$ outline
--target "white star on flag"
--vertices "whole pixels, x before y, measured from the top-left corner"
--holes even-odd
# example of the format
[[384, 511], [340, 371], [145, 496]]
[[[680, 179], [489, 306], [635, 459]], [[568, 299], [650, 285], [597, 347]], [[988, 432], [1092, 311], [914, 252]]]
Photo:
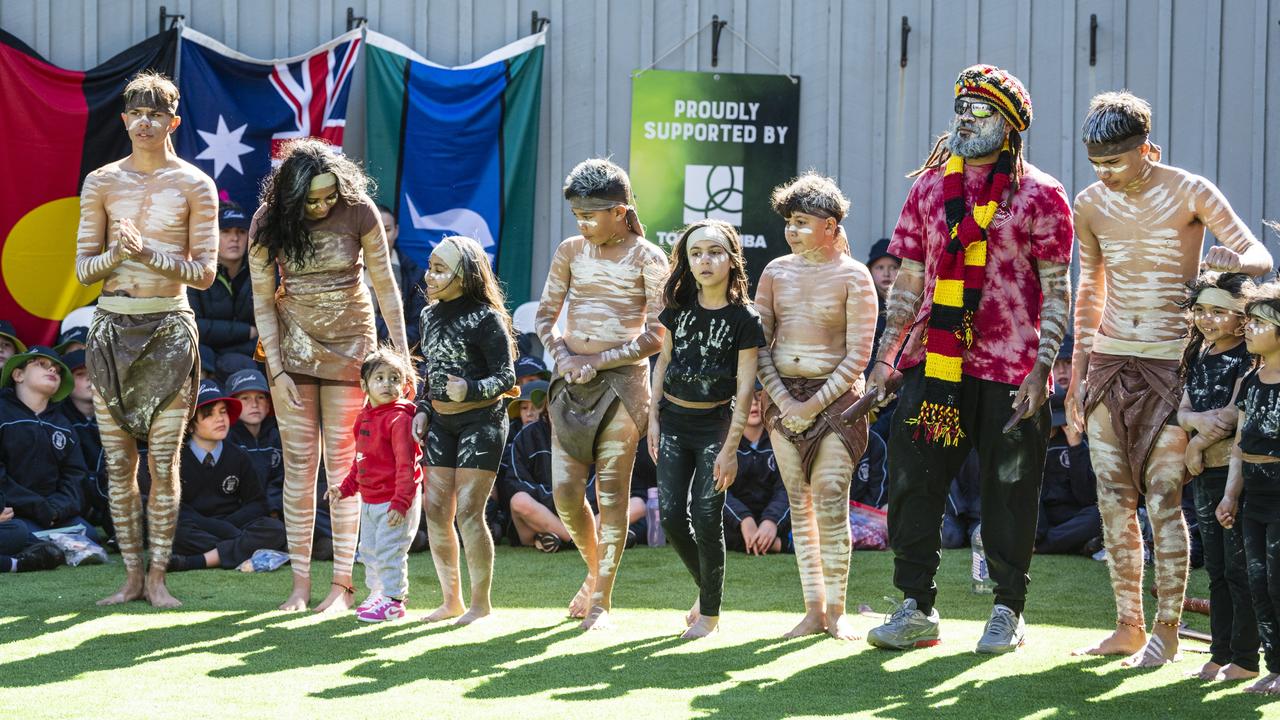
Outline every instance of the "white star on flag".
[[247, 127], [247, 123], [234, 130], [228, 130], [224, 118], [219, 114], [217, 131], [212, 133], [197, 129], [198, 133], [207, 144], [207, 148], [197, 155], [195, 159], [213, 160], [215, 181], [225, 167], [230, 166], [243, 176], [243, 170], [239, 156], [253, 152], [253, 148], [240, 141]]

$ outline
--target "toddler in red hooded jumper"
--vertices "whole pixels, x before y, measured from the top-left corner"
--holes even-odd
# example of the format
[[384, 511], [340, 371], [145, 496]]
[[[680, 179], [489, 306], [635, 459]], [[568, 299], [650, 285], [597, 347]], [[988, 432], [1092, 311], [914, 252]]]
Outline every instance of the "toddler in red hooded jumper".
[[368, 400], [354, 424], [356, 455], [349, 473], [341, 485], [330, 490], [330, 503], [359, 493], [362, 499], [361, 508], [359, 551], [366, 568], [366, 582], [370, 590], [368, 598], [356, 610], [358, 620], [369, 622], [380, 622], [402, 618], [408, 589], [407, 554], [418, 527], [421, 510], [421, 450], [412, 433], [414, 406], [405, 396], [415, 384], [414, 370], [407, 359], [391, 348], [379, 348], [367, 356], [361, 367], [361, 386]]

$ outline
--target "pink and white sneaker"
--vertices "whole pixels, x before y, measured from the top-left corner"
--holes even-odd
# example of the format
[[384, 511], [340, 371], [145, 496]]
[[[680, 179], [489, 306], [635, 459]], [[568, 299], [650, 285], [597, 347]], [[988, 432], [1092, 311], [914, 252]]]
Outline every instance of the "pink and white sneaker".
[[380, 593], [371, 593], [368, 597], [355, 608], [355, 613], [359, 614], [368, 610], [374, 607], [384, 599]]
[[398, 620], [405, 616], [404, 604], [402, 601], [384, 597], [371, 607], [357, 614], [357, 619], [363, 622], [378, 622]]

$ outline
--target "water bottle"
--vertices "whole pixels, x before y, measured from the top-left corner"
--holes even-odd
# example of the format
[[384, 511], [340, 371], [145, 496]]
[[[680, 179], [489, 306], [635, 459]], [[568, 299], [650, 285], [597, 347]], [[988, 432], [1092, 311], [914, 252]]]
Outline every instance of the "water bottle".
[[650, 547], [665, 546], [665, 535], [661, 523], [658, 495], [658, 489], [650, 486], [647, 490], [646, 512], [647, 524], [647, 542]]
[[980, 523], [974, 529], [971, 535], [971, 592], [975, 594], [993, 594], [994, 584], [989, 577], [987, 561], [983, 544]]

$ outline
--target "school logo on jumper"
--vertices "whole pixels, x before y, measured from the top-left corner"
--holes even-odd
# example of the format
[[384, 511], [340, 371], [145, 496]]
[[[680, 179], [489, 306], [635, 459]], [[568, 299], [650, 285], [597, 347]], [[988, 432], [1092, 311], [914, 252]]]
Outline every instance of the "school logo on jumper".
[[683, 222], [690, 223], [709, 218], [724, 221], [736, 226], [742, 225], [744, 167], [740, 166], [712, 165], [686, 165], [685, 172]]
[[52, 436], [52, 443], [56, 450], [63, 450], [67, 444], [67, 436], [60, 430], [54, 432]]
[[224, 478], [221, 487], [224, 494], [231, 495], [236, 493], [240, 482], [238, 476], [234, 475], [229, 475]]

